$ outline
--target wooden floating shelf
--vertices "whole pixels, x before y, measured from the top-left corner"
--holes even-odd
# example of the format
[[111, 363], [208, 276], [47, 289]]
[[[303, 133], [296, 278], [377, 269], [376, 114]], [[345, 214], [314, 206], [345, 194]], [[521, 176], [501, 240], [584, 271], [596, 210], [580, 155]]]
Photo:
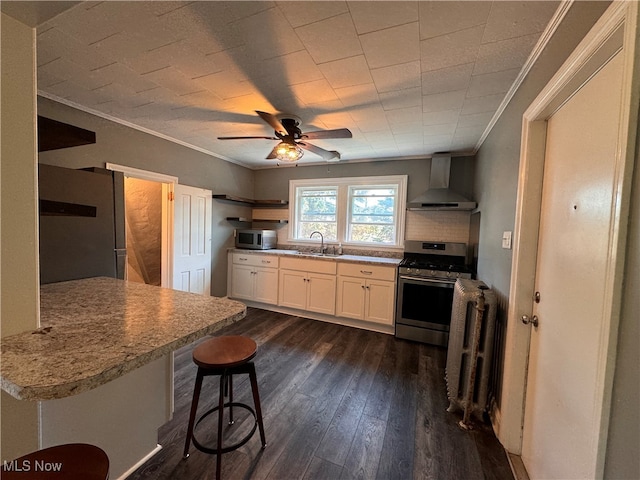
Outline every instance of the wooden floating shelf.
[[286, 200], [255, 200], [231, 195], [223, 194], [215, 194], [211, 196], [215, 199], [228, 201], [236, 203], [240, 203], [250, 205], [254, 207], [263, 207], [263, 208], [287, 206], [289, 202]]
[[246, 223], [256, 222], [273, 223], [284, 224], [288, 223], [288, 220], [280, 219], [251, 219], [243, 217], [226, 217], [227, 222], [228, 221], [235, 222], [248, 222]]
[[96, 133], [91, 131], [38, 115], [37, 117], [38, 127], [38, 152], [74, 147], [96, 143]]

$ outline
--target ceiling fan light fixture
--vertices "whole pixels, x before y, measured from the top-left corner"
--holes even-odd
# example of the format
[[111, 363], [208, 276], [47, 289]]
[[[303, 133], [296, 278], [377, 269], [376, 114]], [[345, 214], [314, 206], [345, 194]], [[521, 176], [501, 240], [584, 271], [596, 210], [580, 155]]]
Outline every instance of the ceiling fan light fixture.
[[298, 145], [291, 143], [281, 142], [277, 147], [275, 153], [278, 160], [286, 162], [296, 162], [302, 157], [304, 153], [302, 149]]

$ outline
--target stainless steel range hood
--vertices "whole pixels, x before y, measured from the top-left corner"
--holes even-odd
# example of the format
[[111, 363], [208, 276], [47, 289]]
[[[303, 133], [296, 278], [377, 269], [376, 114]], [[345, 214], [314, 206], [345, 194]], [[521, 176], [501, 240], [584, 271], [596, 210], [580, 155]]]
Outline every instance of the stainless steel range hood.
[[478, 204], [449, 189], [449, 184], [451, 157], [450, 155], [437, 155], [432, 157], [431, 162], [431, 173], [428, 190], [407, 204], [407, 210], [474, 210]]

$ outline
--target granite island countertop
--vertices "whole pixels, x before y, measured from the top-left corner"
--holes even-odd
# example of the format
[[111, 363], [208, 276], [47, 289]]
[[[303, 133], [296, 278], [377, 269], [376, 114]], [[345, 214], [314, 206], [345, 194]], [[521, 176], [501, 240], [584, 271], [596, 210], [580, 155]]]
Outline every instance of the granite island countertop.
[[245, 317], [247, 307], [239, 302], [224, 298], [206, 296], [103, 277], [41, 285], [41, 328], [34, 332], [29, 331], [3, 338], [1, 342], [0, 373], [0, 384], [3, 390], [20, 400], [45, 400], [63, 398], [95, 388]]

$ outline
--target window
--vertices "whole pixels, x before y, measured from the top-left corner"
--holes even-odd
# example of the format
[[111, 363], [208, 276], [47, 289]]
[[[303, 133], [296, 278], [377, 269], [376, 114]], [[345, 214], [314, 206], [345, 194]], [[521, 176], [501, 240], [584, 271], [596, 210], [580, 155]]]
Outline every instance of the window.
[[308, 239], [313, 231], [320, 231], [323, 235], [325, 240], [331, 240], [335, 241], [337, 238], [337, 195], [338, 191], [337, 187], [300, 187], [298, 191], [298, 198], [295, 204], [298, 211], [298, 220], [295, 224], [296, 228], [296, 238], [303, 238]]
[[341, 243], [354, 246], [401, 247], [403, 242], [405, 201], [407, 176], [385, 176], [383, 177], [362, 177], [331, 179], [290, 180], [290, 227], [289, 240], [295, 242], [318, 241], [309, 239], [312, 232], [318, 231], [323, 234], [325, 242]]

